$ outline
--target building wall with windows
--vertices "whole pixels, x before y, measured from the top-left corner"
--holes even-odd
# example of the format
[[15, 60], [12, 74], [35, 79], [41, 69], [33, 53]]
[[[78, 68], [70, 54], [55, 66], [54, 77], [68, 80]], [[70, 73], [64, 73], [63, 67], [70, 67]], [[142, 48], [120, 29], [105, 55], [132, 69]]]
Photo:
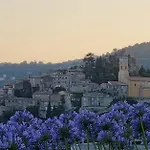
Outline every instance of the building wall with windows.
[[83, 95], [81, 105], [82, 109], [84, 107], [103, 107], [107, 106], [112, 102], [113, 98], [108, 96], [109, 95], [104, 95], [100, 93], [86, 93], [84, 94]]
[[33, 93], [33, 98], [36, 99], [40, 100], [40, 101], [44, 100], [42, 101], [49, 101], [50, 100], [50, 96], [52, 93], [52, 91], [47, 91], [49, 92], [45, 91], [40, 91]]
[[70, 80], [69, 76], [65, 75], [56, 75], [53, 80], [53, 87], [60, 86], [66, 89], [68, 89], [69, 88]]
[[29, 80], [31, 84], [31, 87], [34, 87], [41, 86], [41, 76], [33, 76], [29, 77]]
[[150, 78], [146, 77], [142, 77], [136, 76], [133, 77], [129, 76], [129, 70], [128, 57], [124, 57], [119, 60], [119, 67], [118, 80], [123, 83], [126, 83], [128, 86], [128, 95], [129, 97], [144, 98], [150, 97]]
[[26, 98], [11, 97], [10, 97], [6, 99], [5, 102], [5, 106], [11, 110], [23, 110], [30, 106], [34, 106], [37, 105], [38, 101], [36, 99]]
[[95, 83], [91, 83], [91, 82], [84, 80], [86, 81], [82, 81], [78, 83], [72, 83], [70, 86], [70, 92], [75, 93], [81, 93], [98, 91], [100, 90], [100, 86], [99, 85]]
[[105, 90], [106, 93], [107, 91], [107, 93], [112, 95], [113, 96], [117, 96], [121, 97], [126, 96], [124, 97], [128, 96], [128, 85], [124, 83], [117, 81], [108, 81], [108, 83], [102, 83], [101, 86], [101, 90]]
[[145, 98], [150, 97], [150, 78], [140, 77], [130, 77], [128, 82], [129, 90], [129, 96], [132, 97], [136, 97]]

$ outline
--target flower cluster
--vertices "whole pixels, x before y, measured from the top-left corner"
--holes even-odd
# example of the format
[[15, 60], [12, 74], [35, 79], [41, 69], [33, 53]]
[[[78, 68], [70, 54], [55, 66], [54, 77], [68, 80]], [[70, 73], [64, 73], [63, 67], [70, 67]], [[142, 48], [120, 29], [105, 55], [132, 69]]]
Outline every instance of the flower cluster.
[[83, 110], [78, 113], [74, 112], [69, 112], [65, 114], [62, 114], [58, 117], [50, 118], [45, 121], [37, 118], [34, 118], [32, 114], [26, 111], [20, 112], [19, 111], [15, 113], [6, 124], [0, 124], [0, 149], [17, 150], [55, 150], [66, 149], [66, 147], [70, 148], [70, 146], [76, 143], [93, 142], [97, 143], [101, 143], [102, 145], [109, 144], [114, 147], [120, 147], [126, 149], [133, 146], [135, 140], [139, 140], [144, 141], [146, 136], [146, 142], [150, 144], [150, 110], [148, 105], [141, 104], [131, 105], [122, 102], [116, 104], [112, 106], [108, 112], [102, 115], [97, 114], [93, 112], [87, 110]]

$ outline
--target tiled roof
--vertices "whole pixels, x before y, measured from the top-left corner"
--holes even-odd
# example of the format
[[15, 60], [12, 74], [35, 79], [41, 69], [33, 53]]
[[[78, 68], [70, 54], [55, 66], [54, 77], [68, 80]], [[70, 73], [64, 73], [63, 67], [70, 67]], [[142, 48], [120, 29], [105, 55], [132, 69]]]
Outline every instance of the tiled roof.
[[111, 84], [107, 83], [103, 83], [100, 85], [104, 85], [109, 86]]
[[34, 95], [51, 95], [51, 93], [47, 91], [38, 91], [34, 93], [32, 94]]
[[108, 81], [109, 85], [116, 86], [123, 86], [128, 85], [119, 81]]

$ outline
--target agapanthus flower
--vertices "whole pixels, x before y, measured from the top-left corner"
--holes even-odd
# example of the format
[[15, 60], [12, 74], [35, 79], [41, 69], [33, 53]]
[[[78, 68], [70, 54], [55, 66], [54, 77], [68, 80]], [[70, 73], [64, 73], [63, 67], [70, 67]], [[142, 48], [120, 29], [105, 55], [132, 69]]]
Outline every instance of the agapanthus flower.
[[29, 125], [30, 125], [30, 124], [32, 120], [33, 118], [34, 120], [34, 116], [29, 112], [25, 110], [26, 111], [21, 112], [23, 111], [18, 111], [14, 114], [16, 115], [14, 115], [10, 118], [10, 122], [17, 122], [18, 124], [22, 124], [24, 122]]
[[93, 140], [96, 136], [96, 123], [98, 115], [93, 112], [87, 110], [83, 110], [79, 112], [77, 116], [76, 116], [74, 120], [75, 122], [75, 124], [79, 131], [80, 141], [84, 142], [88, 138], [89, 140]]
[[6, 124], [0, 124], [0, 149], [28, 150], [32, 150], [36, 149], [41, 150], [52, 150], [65, 149], [66, 143], [69, 147], [76, 142], [87, 142], [87, 140], [90, 142], [97, 141], [101, 142], [104, 144], [110, 143], [118, 147], [118, 142], [120, 147], [128, 150], [131, 145], [132, 147], [133, 140], [138, 139], [140, 140], [143, 139], [143, 129], [148, 142], [150, 144], [150, 110], [148, 105], [141, 104], [137, 104], [132, 106], [127, 103], [119, 102], [111, 107], [111, 109], [106, 113], [102, 115], [98, 115], [93, 112], [87, 110], [83, 110], [78, 113], [74, 112], [69, 112], [65, 114], [62, 114], [58, 117], [50, 118], [44, 121], [40, 119], [32, 117], [34, 116], [25, 110], [24, 112], [19, 111], [13, 116], [10, 119]]
[[52, 140], [52, 147], [57, 147], [57, 149], [59, 145], [62, 149], [65, 149], [66, 143], [69, 145], [70, 145], [79, 137], [78, 132], [79, 134], [78, 129], [75, 125], [75, 123], [73, 119], [75, 119], [70, 116], [71, 115], [65, 114], [64, 114], [59, 117], [60, 118], [55, 117], [52, 121], [50, 132]]
[[111, 107], [111, 110], [115, 110], [116, 111], [121, 112], [126, 115], [127, 113], [128, 115], [133, 108], [131, 105], [125, 102], [119, 102], [115, 104]]

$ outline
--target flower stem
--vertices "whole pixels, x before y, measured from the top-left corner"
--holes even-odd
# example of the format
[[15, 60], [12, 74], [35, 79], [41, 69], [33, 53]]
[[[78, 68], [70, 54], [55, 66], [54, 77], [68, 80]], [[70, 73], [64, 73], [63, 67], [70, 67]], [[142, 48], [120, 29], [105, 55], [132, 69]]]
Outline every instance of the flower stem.
[[95, 141], [93, 139], [93, 142], [94, 150], [97, 150], [97, 147]]
[[86, 134], [87, 142], [88, 150], [90, 150], [89, 140], [88, 135], [88, 130], [86, 130]]
[[66, 139], [65, 140], [65, 146], [66, 150], [69, 150], [69, 145]]
[[102, 150], [102, 144], [101, 146], [100, 142], [98, 142], [98, 150]]
[[140, 117], [140, 122], [142, 130], [143, 139], [144, 145], [146, 150], [148, 150], [148, 146], [146, 137], [144, 128], [143, 123], [141, 120], [141, 119]]
[[136, 150], [138, 150], [138, 148], [134, 138], [133, 139], [133, 140]]

